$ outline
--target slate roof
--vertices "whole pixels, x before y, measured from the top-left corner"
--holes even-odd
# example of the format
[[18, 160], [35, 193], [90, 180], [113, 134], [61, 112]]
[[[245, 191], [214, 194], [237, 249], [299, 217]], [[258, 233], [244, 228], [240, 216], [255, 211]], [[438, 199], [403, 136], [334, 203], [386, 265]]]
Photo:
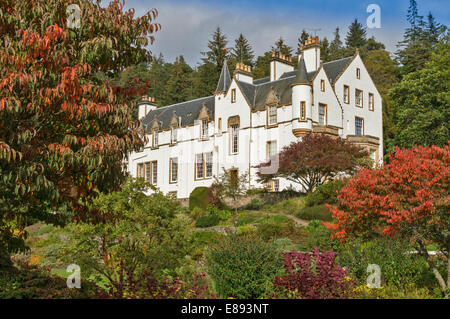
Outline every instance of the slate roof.
[[[298, 69], [293, 71], [284, 73], [279, 80], [270, 82], [270, 78], [268, 77], [256, 80], [252, 84], [240, 81], [238, 83], [253, 110], [260, 110], [265, 109], [267, 97], [271, 90], [273, 89], [278, 97], [279, 103], [283, 105], [292, 103], [292, 90], [291, 85], [295, 83], [310, 83], [317, 71], [307, 73], [303, 59], [300, 60]], [[181, 126], [193, 124], [198, 117], [204, 102], [211, 118], [214, 118], [215, 102], [215, 96], [210, 96], [202, 98], [159, 108], [146, 115], [142, 121], [143, 125], [146, 125], [146, 131], [150, 131], [152, 122], [156, 116], [160, 124], [160, 129], [168, 129], [175, 110], [177, 117], [181, 117]], [[354, 57], [348, 57], [341, 59], [325, 63], [324, 62], [323, 67], [329, 79], [332, 84], [351, 61]], [[231, 78], [226, 61], [221, 73], [216, 92], [228, 91], [231, 83]]]
[[226, 92], [230, 86], [231, 84], [231, 78], [227, 63], [227, 60], [225, 60], [222, 68], [217, 87], [215, 92]]
[[158, 120], [160, 129], [166, 129], [170, 127], [170, 123], [172, 119], [174, 110], [176, 113], [177, 118], [181, 117], [181, 126], [189, 125], [194, 123], [194, 121], [198, 119], [200, 111], [202, 108], [203, 103], [206, 105], [210, 118], [214, 118], [215, 102], [215, 96], [211, 96], [202, 98], [173, 105], [162, 107], [148, 113], [141, 121], [144, 126], [146, 132], [150, 132], [153, 120], [154, 120], [156, 116], [157, 120]]

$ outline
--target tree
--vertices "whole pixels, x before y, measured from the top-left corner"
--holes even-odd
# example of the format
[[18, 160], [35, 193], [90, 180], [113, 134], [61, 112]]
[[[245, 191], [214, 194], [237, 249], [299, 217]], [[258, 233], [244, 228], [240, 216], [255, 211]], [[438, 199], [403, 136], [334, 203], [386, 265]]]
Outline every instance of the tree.
[[305, 29], [303, 29], [301, 34], [299, 38], [298, 39], [297, 50], [297, 54], [298, 56], [301, 52], [301, 48], [305, 43], [310, 37], [309, 33], [306, 32]]
[[340, 38], [340, 31], [339, 27], [337, 27], [334, 33], [334, 38], [333, 40], [330, 44], [330, 61], [338, 59], [345, 57], [343, 55], [343, 44]]
[[450, 62], [450, 43], [442, 43], [432, 55], [431, 60], [427, 63], [423, 69], [416, 71], [405, 76], [402, 80], [391, 92], [392, 102], [395, 113], [393, 118], [396, 128], [396, 133], [394, 137], [387, 141], [391, 148], [396, 145], [402, 147], [411, 147], [414, 145], [433, 145], [444, 146], [450, 139], [450, 110], [448, 106], [450, 105], [450, 72], [448, 66]]
[[[0, 70], [0, 202], [0, 255], [6, 255], [20, 248], [25, 234], [24, 227], [30, 218], [56, 223], [63, 220], [62, 214], [48, 214], [49, 210], [55, 211], [65, 205], [69, 206], [77, 218], [95, 219], [95, 214], [89, 215], [86, 204], [96, 192], [115, 189], [125, 177], [122, 160], [129, 152], [140, 149], [144, 144], [140, 130], [131, 116], [133, 106], [129, 101], [136, 93], [145, 94], [148, 88], [117, 87], [111, 82], [117, 74], [130, 66], [149, 62], [152, 54], [145, 48], [154, 41], [153, 33], [160, 29], [160, 25], [152, 23], [158, 14], [156, 8], [135, 19], [133, 10], [123, 12], [123, 2], [113, 1], [106, 7], [92, 1], [77, 1], [81, 10], [81, 27], [72, 29], [65, 25], [67, 0], [36, 0], [31, 4], [25, 1], [9, 0], [0, 2], [0, 58], [2, 66]], [[102, 73], [109, 81], [101, 81], [95, 73]]]
[[270, 51], [266, 52], [265, 52], [263, 56], [258, 56], [256, 60], [255, 67], [253, 70], [254, 78], [257, 79], [266, 77], [270, 75], [270, 62], [272, 57], [272, 53]]
[[361, 23], [360, 24], [356, 18], [350, 26], [346, 37], [346, 43], [347, 47], [352, 48], [360, 48], [365, 46], [367, 42], [366, 35], [366, 30]]
[[273, 174], [263, 174], [260, 168], [271, 165], [271, 160], [267, 163], [262, 163], [256, 167], [260, 169], [258, 173], [259, 182], [267, 182], [275, 177], [282, 177], [299, 184], [308, 192], [310, 192], [327, 180], [333, 178], [339, 173], [344, 173], [353, 174], [357, 169], [358, 161], [365, 159], [368, 155], [365, 151], [347, 141], [340, 138], [335, 139], [322, 134], [308, 134], [299, 141], [284, 147], [278, 156], [279, 163], [279, 167], [277, 172]]
[[286, 44], [285, 40], [281, 37], [276, 41], [276, 42], [274, 46], [272, 46], [272, 51], [276, 51], [281, 53], [287, 56], [292, 56], [292, 52], [293, 50], [290, 46]]
[[167, 82], [166, 93], [168, 101], [166, 104], [167, 105], [183, 102], [188, 100], [189, 94], [189, 90], [191, 86], [190, 78], [190, 74], [192, 70], [188, 64], [185, 61], [183, 56], [178, 56], [171, 70], [169, 79]]
[[227, 50], [227, 46], [228, 42], [226, 35], [223, 34], [221, 28], [218, 26], [215, 31], [212, 35], [212, 39], [208, 41], [208, 47], [209, 51], [203, 52], [201, 54], [206, 57], [202, 58], [202, 59], [205, 64], [210, 63], [214, 64], [219, 74], [221, 70], [225, 59], [229, 57]]
[[236, 62], [240, 62], [253, 67], [254, 53], [251, 46], [248, 42], [248, 40], [242, 35], [244, 34], [240, 34], [239, 38], [235, 40], [235, 46], [232, 50], [232, 52], [233, 56], [236, 61]]
[[321, 42], [321, 49], [320, 54], [321, 52], [321, 58], [324, 63], [327, 62], [331, 61], [330, 57], [331, 55], [330, 49], [330, 45], [328, 39], [325, 37]]
[[175, 269], [185, 263], [184, 257], [190, 253], [192, 229], [191, 222], [186, 216], [175, 214], [179, 205], [176, 201], [157, 192], [147, 197], [144, 193], [152, 187], [141, 179], [136, 181], [128, 180], [119, 191], [101, 195], [93, 201], [92, 208], [97, 210], [103, 221], [97, 224], [87, 223], [75, 223], [68, 225], [69, 239], [63, 250], [65, 258], [68, 263], [75, 263], [80, 266], [86, 276], [92, 276], [98, 280], [106, 278], [111, 295], [122, 299], [125, 294], [136, 293], [134, 286], [147, 279], [161, 279], [163, 274], [175, 275]]
[[[363, 169], [341, 189], [338, 198], [339, 206], [329, 208], [336, 222], [326, 224], [333, 233], [333, 237], [344, 241], [349, 237], [361, 235], [365, 237], [382, 236], [393, 236], [397, 234], [410, 240], [420, 255], [424, 257], [448, 299], [450, 286], [450, 277], [445, 281], [439, 270], [439, 263], [446, 260], [448, 272], [450, 268], [449, 254], [450, 248], [450, 235], [449, 230], [450, 220], [449, 189], [450, 167], [450, 143], [441, 148], [436, 146], [427, 147], [419, 146], [412, 149], [403, 149], [395, 148], [391, 154], [389, 164], [377, 169]], [[442, 255], [434, 257], [430, 256], [426, 247], [431, 242]]]
[[248, 182], [248, 174], [246, 173], [238, 175], [239, 174], [234, 175], [232, 170], [227, 170], [223, 167], [223, 173], [218, 176], [214, 176], [214, 180], [213, 187], [216, 193], [215, 196], [223, 201], [226, 197], [232, 199], [235, 210], [235, 218], [237, 217], [238, 201], [241, 197], [245, 195], [246, 193]]

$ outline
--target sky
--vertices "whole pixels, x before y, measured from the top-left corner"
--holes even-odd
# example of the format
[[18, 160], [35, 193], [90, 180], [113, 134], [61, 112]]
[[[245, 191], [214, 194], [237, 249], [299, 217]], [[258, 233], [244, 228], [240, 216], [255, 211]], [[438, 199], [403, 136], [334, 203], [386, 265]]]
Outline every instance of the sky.
[[[389, 51], [395, 52], [398, 41], [402, 40], [404, 30], [408, 25], [406, 18], [409, 0], [267, 0], [263, 1], [249, 0], [193, 0], [189, 1], [175, 0], [125, 0], [125, 8], [134, 8], [138, 17], [153, 8], [157, 8], [159, 15], [156, 21], [161, 24], [162, 29], [155, 34], [156, 42], [148, 48], [156, 55], [162, 53], [166, 61], [173, 62], [177, 56], [183, 55], [188, 63], [193, 66], [197, 65], [201, 60], [201, 51], [206, 51], [208, 41], [216, 28], [220, 26], [227, 37], [229, 47], [234, 46], [234, 40], [242, 33], [249, 41], [257, 57], [265, 52], [281, 37], [293, 48], [297, 48], [297, 40], [303, 28], [310, 33], [314, 33], [313, 29], [322, 29], [316, 33], [320, 38], [327, 37], [330, 41], [334, 38], [333, 33], [336, 27], [340, 27], [341, 38], [344, 42], [349, 24], [356, 18], [366, 26], [366, 22], [371, 13], [367, 13], [367, 7], [371, 4], [377, 4], [380, 8], [381, 28], [367, 28], [367, 37], [374, 36], [379, 41], [383, 42]], [[418, 0], [419, 14], [425, 16], [431, 11], [438, 22], [450, 26], [450, 0]], [[108, 3], [108, 0], [103, 0], [102, 4]]]

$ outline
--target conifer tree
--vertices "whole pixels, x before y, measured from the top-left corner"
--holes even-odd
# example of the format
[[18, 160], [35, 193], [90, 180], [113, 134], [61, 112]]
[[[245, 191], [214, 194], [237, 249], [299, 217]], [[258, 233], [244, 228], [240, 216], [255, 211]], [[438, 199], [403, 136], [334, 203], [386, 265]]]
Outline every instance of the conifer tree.
[[321, 42], [321, 58], [323, 62], [327, 62], [330, 61], [330, 53], [331, 55], [330, 49], [330, 45], [328, 39], [325, 37]]
[[292, 51], [293, 51], [292, 47], [288, 46], [285, 41], [281, 36], [277, 41], [276, 40], [275, 46], [272, 46], [272, 50], [274, 50], [283, 54], [287, 56], [292, 56]]
[[360, 22], [359, 23], [357, 19], [356, 18], [350, 26], [346, 38], [346, 43], [347, 47], [352, 48], [360, 48], [364, 47], [367, 42], [366, 35], [366, 30]]
[[304, 45], [307, 39], [310, 38], [310, 35], [303, 29], [301, 34], [299, 38], [298, 39], [297, 55], [299, 55], [301, 51], [301, 46]]
[[201, 59], [205, 63], [213, 63], [216, 67], [219, 73], [223, 65], [224, 60], [229, 57], [227, 50], [227, 46], [228, 42], [226, 35], [222, 31], [219, 25], [212, 35], [212, 39], [208, 41], [208, 51], [200, 53], [205, 57]]
[[343, 57], [343, 44], [340, 37], [340, 28], [336, 26], [336, 29], [334, 33], [334, 38], [330, 45], [330, 60], [334, 60], [339, 59]]
[[170, 74], [170, 78], [167, 83], [166, 94], [168, 100], [167, 105], [183, 102], [188, 100], [188, 92], [190, 85], [190, 74], [193, 70], [186, 63], [182, 55], [177, 57]]
[[239, 62], [252, 66], [254, 65], [254, 53], [251, 46], [248, 41], [244, 36], [243, 34], [240, 34], [239, 38], [235, 40], [235, 45], [233, 49], [232, 50], [232, 54], [237, 63], [238, 62]]

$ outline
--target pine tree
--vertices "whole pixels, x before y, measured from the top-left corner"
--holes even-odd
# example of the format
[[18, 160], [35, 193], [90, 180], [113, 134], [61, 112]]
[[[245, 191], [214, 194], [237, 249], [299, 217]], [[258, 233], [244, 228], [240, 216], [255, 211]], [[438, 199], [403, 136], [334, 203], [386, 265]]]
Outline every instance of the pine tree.
[[429, 41], [434, 45], [436, 45], [444, 34], [446, 33], [447, 29], [447, 27], [437, 22], [431, 12], [430, 11], [427, 17], [427, 22], [425, 26], [425, 30], [426, 38]]
[[170, 75], [170, 79], [168, 80], [166, 89], [167, 105], [183, 102], [188, 100], [188, 91], [190, 87], [190, 74], [193, 70], [186, 63], [183, 56], [179, 56], [176, 60], [172, 68]]
[[408, 10], [407, 16], [407, 20], [410, 24], [410, 28], [408, 28], [405, 34], [405, 39], [407, 39], [412, 42], [413, 41], [417, 40], [421, 37], [423, 30], [424, 26], [423, 17], [418, 14], [418, 10], [417, 1], [415, 0], [410, 0], [410, 4]]
[[346, 43], [347, 47], [352, 48], [362, 48], [367, 43], [366, 34], [366, 30], [361, 23], [360, 24], [356, 18], [350, 26], [346, 38]]
[[270, 75], [270, 62], [272, 55], [273, 54], [269, 51], [270, 52], [265, 52], [263, 56], [258, 56], [256, 60], [255, 67], [253, 70], [254, 78], [254, 79], [258, 79], [266, 77]]
[[334, 60], [342, 58], [344, 53], [343, 50], [343, 44], [340, 37], [340, 29], [341, 28], [337, 27], [334, 33], [334, 40], [331, 42], [330, 47], [330, 57], [329, 55], [330, 60]]
[[238, 62], [244, 63], [244, 64], [252, 66], [254, 65], [254, 53], [251, 46], [248, 41], [243, 35], [244, 34], [240, 34], [239, 38], [235, 40], [235, 46], [232, 50], [232, 52], [234, 59]]
[[225, 58], [228, 58], [227, 46], [228, 42], [226, 35], [223, 34], [220, 27], [217, 27], [216, 31], [212, 34], [212, 40], [208, 40], [208, 47], [209, 51], [204, 52], [200, 53], [205, 56], [202, 60], [205, 64], [208, 63], [213, 63], [216, 67], [219, 73], [223, 65]]
[[272, 50], [279, 52], [287, 56], [292, 56], [292, 51], [293, 51], [292, 47], [291, 47], [287, 45], [282, 37], [280, 37], [279, 40], [276, 41], [275, 46], [272, 46]]
[[330, 49], [330, 45], [328, 40], [325, 36], [324, 38], [321, 42], [321, 58], [323, 62], [327, 62], [331, 61], [330, 58], [330, 53], [331, 55]]

